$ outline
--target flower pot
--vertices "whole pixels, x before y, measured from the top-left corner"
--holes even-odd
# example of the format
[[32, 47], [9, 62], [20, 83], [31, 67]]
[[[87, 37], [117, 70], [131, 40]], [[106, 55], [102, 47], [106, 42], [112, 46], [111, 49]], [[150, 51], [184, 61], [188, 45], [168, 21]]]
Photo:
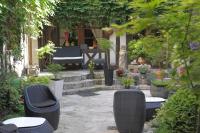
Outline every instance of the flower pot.
[[113, 74], [114, 70], [112, 69], [108, 69], [104, 68], [105, 84], [105, 85], [110, 86], [114, 85], [113, 84]]
[[169, 93], [170, 92], [166, 89], [167, 88], [163, 86], [159, 86], [151, 85], [150, 90], [151, 95], [154, 97], [160, 97], [166, 99], [168, 97]]
[[94, 79], [95, 75], [94, 77], [94, 73], [91, 73], [87, 75], [87, 79]]
[[51, 80], [50, 82], [50, 86], [49, 87], [51, 91], [54, 95], [59, 101], [62, 99], [63, 88], [64, 80], [62, 79], [58, 79], [60, 80]]
[[125, 89], [130, 89], [130, 86], [124, 86]]

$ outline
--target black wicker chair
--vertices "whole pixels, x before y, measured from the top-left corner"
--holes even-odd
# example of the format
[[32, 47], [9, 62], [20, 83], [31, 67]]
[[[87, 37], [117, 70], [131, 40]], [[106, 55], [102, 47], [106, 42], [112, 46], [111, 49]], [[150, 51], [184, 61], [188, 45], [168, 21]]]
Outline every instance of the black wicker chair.
[[142, 133], [145, 120], [145, 98], [144, 93], [138, 90], [130, 89], [128, 90], [120, 90], [115, 92], [114, 97], [114, 103], [113, 108], [116, 125], [120, 133]]
[[60, 109], [60, 105], [58, 101], [53, 95], [50, 91], [48, 87], [43, 85], [35, 85], [27, 87], [24, 91], [24, 102], [26, 116], [33, 117], [41, 117], [46, 118], [49, 123], [51, 124], [55, 131], [57, 129], [59, 121]]

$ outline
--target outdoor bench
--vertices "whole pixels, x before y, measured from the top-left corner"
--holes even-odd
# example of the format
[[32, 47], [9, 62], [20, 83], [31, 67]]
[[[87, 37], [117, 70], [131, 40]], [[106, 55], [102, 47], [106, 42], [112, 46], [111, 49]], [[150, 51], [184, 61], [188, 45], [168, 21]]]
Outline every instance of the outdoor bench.
[[53, 63], [64, 64], [72, 64], [76, 63], [83, 64], [83, 58], [81, 50], [79, 46], [71, 46], [67, 47], [58, 48], [54, 49], [57, 51], [53, 54]]

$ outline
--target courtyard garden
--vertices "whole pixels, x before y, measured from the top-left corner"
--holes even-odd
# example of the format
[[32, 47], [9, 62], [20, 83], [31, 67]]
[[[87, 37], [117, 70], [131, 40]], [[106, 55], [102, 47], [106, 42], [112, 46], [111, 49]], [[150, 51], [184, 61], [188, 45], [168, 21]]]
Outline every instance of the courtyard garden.
[[[108, 1], [102, 0], [69, 1], [71, 0], [2, 0], [0, 3], [0, 122], [0, 133], [17, 132], [24, 132], [36, 130], [40, 132], [75, 133], [158, 133], [200, 133], [200, 34], [200, 1], [194, 0], [111, 0]], [[33, 121], [30, 116], [39, 120], [31, 125], [23, 126], [22, 121], [20, 126], [15, 122], [12, 128], [7, 128], [8, 124], [6, 120], [14, 118], [20, 119], [22, 116], [24, 120]], [[34, 41], [35, 38], [37, 43], [37, 48], [33, 47]], [[38, 64], [34, 64], [34, 59], [37, 59]], [[8, 132], [7, 129], [13, 130]], [[38, 125], [39, 121], [43, 121]]]

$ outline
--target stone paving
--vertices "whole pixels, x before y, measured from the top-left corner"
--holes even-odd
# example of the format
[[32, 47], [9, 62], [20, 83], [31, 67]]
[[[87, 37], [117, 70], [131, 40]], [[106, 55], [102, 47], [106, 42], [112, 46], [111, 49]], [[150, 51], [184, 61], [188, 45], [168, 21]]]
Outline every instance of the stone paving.
[[[63, 96], [63, 98], [61, 102], [61, 113], [59, 127], [55, 133], [118, 133], [114, 120], [113, 111], [113, 95], [115, 91], [116, 90], [107, 90], [103, 91], [98, 91], [94, 92], [82, 93], [71, 95], [67, 95]], [[144, 131], [144, 133], [153, 133], [152, 129], [150, 128], [148, 124], [145, 124]], [[150, 95], [149, 90], [144, 90], [145, 95], [149, 96]]]

